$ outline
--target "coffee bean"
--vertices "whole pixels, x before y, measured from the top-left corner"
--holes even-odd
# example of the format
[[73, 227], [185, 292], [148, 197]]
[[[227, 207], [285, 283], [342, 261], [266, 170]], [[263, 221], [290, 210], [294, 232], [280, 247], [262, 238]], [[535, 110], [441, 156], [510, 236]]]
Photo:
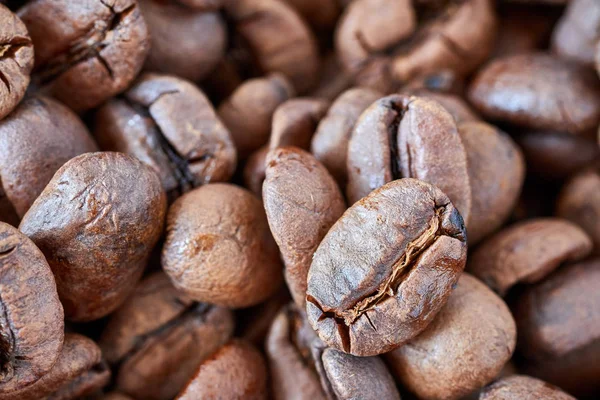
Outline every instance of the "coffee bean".
[[[458, 2], [448, 2], [428, 1], [415, 4], [408, 0], [357, 0], [349, 5], [341, 19], [336, 30], [335, 45], [343, 65], [354, 77], [359, 86], [368, 86], [389, 93], [394, 87], [407, 82], [424, 73], [431, 73], [445, 69], [454, 71], [461, 75], [466, 75], [484, 61], [493, 47], [496, 28], [496, 19], [492, 2], [488, 0], [470, 0]], [[468, 25], [470, 29], [462, 29]]]
[[340, 12], [340, 6], [337, 0], [283, 0], [291, 6], [307, 21], [313, 26], [315, 30], [328, 30], [334, 27]]
[[556, 210], [556, 215], [566, 219], [576, 224], [584, 230], [589, 236], [593, 240], [595, 254], [600, 250], [600, 178], [599, 171], [595, 168], [583, 171], [571, 178], [563, 187], [557, 201]]
[[355, 126], [349, 143], [347, 164], [348, 172], [347, 196], [350, 203], [354, 203], [375, 189], [394, 179], [405, 178], [416, 178], [435, 185], [445, 192], [461, 213], [465, 221], [469, 220], [472, 198], [465, 150], [452, 117], [444, 108], [434, 101], [423, 98], [400, 95], [392, 95], [378, 100], [363, 112]]
[[236, 163], [236, 151], [229, 132], [218, 118], [210, 102], [198, 88], [188, 81], [172, 76], [152, 74], [144, 74], [122, 97], [109, 102], [97, 112], [95, 127], [95, 135], [103, 150], [120, 151], [133, 155], [159, 173], [163, 187], [172, 199], [193, 188], [211, 182], [226, 181], [233, 175]]
[[299, 98], [289, 100], [280, 105], [276, 110], [273, 116], [271, 136], [268, 143], [270, 151], [285, 146], [294, 146], [308, 150], [314, 133], [320, 120], [326, 113], [328, 106], [328, 102], [320, 99], [312, 98]]
[[568, 5], [561, 19], [558, 23], [553, 33], [552, 42], [552, 48], [559, 56], [572, 59], [591, 66], [594, 64], [595, 48], [595, 44], [600, 38], [600, 3], [594, 0], [571, 0]]
[[243, 174], [244, 186], [254, 194], [262, 199], [262, 189], [266, 171], [266, 158], [269, 151], [269, 146], [263, 146], [252, 154], [248, 159], [244, 167]]
[[236, 89], [234, 93], [219, 106], [218, 114], [230, 131], [240, 157], [245, 158], [251, 153], [267, 143], [271, 132], [271, 119], [277, 107], [294, 95], [294, 89], [286, 78], [280, 74], [271, 74], [267, 77], [252, 79], [247, 81]]
[[485, 385], [494, 379], [511, 356], [515, 348], [516, 336], [515, 322], [506, 304], [482, 283], [468, 274], [463, 274], [445, 306], [425, 331], [402, 347], [386, 355], [387, 361], [395, 375], [402, 385], [422, 399], [457, 399]]
[[600, 121], [600, 83], [592, 70], [581, 65], [542, 53], [530, 53], [505, 57], [491, 62], [477, 74], [469, 90], [469, 99], [486, 118], [509, 123], [532, 129], [565, 131], [574, 134], [582, 134], [597, 128]]
[[270, 229], [279, 247], [285, 266], [285, 280], [294, 300], [299, 307], [305, 308], [306, 288], [306, 280], [314, 252], [325, 235], [346, 209], [344, 200], [336, 183], [324, 167], [309, 153], [294, 147], [285, 147], [269, 151], [266, 161], [266, 177], [263, 187], [263, 200]]
[[265, 0], [239, 0], [225, 3], [225, 12], [235, 28], [236, 32], [247, 44], [261, 70], [267, 73], [272, 72], [281, 72], [289, 78], [298, 92], [303, 93], [309, 90], [315, 83], [319, 66], [319, 59], [315, 37], [294, 9], [284, 2]]
[[483, 242], [470, 257], [467, 269], [502, 296], [514, 285], [519, 282], [532, 283], [539, 281], [562, 264], [584, 258], [592, 251], [592, 241], [585, 232], [575, 225], [567, 221], [556, 218], [540, 218], [525, 221], [511, 226], [500, 231]]
[[378, 91], [362, 88], [352, 88], [342, 93], [331, 105], [327, 113], [320, 121], [311, 143], [311, 153], [329, 170], [341, 187], [345, 186], [347, 179], [346, 165], [348, 144], [354, 126], [362, 112], [370, 105], [382, 96]]
[[517, 201], [525, 178], [525, 168], [523, 156], [519, 148], [508, 135], [491, 125], [481, 122], [467, 122], [458, 125], [458, 130], [466, 152], [470, 186], [472, 190], [471, 217], [467, 224], [469, 245], [473, 245], [481, 239], [496, 230], [507, 220]]
[[[139, 0], [139, 6], [150, 33], [150, 50], [144, 66], [147, 70], [176, 75], [191, 81], [198, 81], [204, 78], [213, 70], [224, 55], [226, 49], [227, 35], [225, 22], [215, 7], [214, 11], [207, 11], [205, 7], [193, 8], [193, 4], [184, 4], [186, 0], [182, 1]], [[187, 0], [191, 3], [198, 0]]]
[[280, 312], [270, 329], [266, 344], [266, 350], [272, 377], [272, 389], [275, 399], [299, 398], [304, 399], [400, 399], [399, 395], [392, 378], [385, 365], [379, 357], [355, 357], [325, 346], [318, 338], [308, 323], [305, 314], [295, 306], [291, 305]]
[[185, 385], [201, 362], [228, 341], [233, 331], [233, 317], [230, 311], [222, 307], [195, 303], [176, 291], [164, 273], [154, 273], [143, 280], [129, 298], [112, 316], [107, 325], [99, 342], [108, 363], [119, 365], [116, 381], [116, 389], [137, 398], [164, 400], [172, 399]]
[[540, 399], [555, 400], [575, 400], [575, 398], [562, 391], [557, 387], [549, 384], [538, 379], [522, 375], [505, 378], [485, 388], [479, 397], [479, 400], [536, 400]]
[[308, 277], [307, 304], [308, 319], [323, 341], [332, 347], [357, 356], [375, 355], [390, 351], [402, 345], [425, 329], [445, 303], [464, 266], [466, 259], [466, 235], [462, 218], [445, 194], [429, 184], [413, 179], [402, 179], [386, 184], [349, 208], [330, 230], [315, 253]]
[[548, 131], [530, 131], [519, 133], [515, 138], [523, 151], [528, 165], [528, 170], [532, 173], [545, 179], [556, 180], [564, 179], [600, 159], [600, 148], [589, 137], [577, 136], [564, 132]]
[[517, 323], [519, 350], [525, 359], [523, 371], [560, 387], [579, 397], [595, 394], [600, 388], [600, 383], [596, 378], [600, 373], [600, 365], [596, 362], [600, 356], [600, 311], [597, 306], [600, 300], [597, 288], [600, 283], [600, 260], [592, 259], [560, 269], [541, 282], [527, 289], [516, 301], [515, 318]]
[[182, 4], [195, 9], [208, 11], [211, 10], [216, 10], [222, 7], [225, 0], [175, 0]]
[[169, 209], [167, 221], [167, 235], [162, 254], [162, 266], [176, 287], [195, 301], [208, 302], [234, 308], [246, 307], [260, 303], [277, 291], [282, 280], [281, 266], [276, 245], [271, 235], [261, 202], [248, 191], [230, 184], [209, 184], [193, 190], [180, 197]]
[[24, 400], [51, 399], [77, 399], [92, 393], [107, 385], [110, 379], [110, 371], [102, 358], [101, 351], [93, 341], [79, 334], [66, 333], [61, 353], [51, 370], [38, 381], [22, 390], [4, 396], [0, 395], [1, 400], [17, 399]]
[[434, 101], [438, 103], [452, 115], [457, 125], [467, 122], [474, 122], [481, 121], [481, 119], [475, 112], [461, 97], [448, 93], [436, 92], [428, 89], [418, 88], [420, 89], [410, 90], [413, 95], [426, 98]]
[[44, 254], [57, 280], [57, 288], [67, 318], [76, 321], [89, 321], [105, 316], [117, 308], [131, 291], [140, 277], [153, 247], [161, 234], [166, 210], [166, 198], [158, 177], [152, 170], [134, 158], [120, 153], [100, 152], [83, 154], [72, 159], [60, 168], [22, 219], [19, 229], [33, 240]]
[[184, 390], [178, 395], [177, 400], [208, 399], [240, 399], [258, 400], [267, 399], [267, 369], [262, 355], [251, 345], [242, 341], [235, 340], [223, 347], [201, 364], [195, 375]]
[[38, 85], [71, 108], [79, 112], [96, 107], [111, 97], [126, 89], [139, 72], [149, 49], [149, 38], [146, 25], [140, 13], [136, 0], [84, 0], [75, 2], [68, 0], [32, 0], [17, 12], [25, 24], [35, 47], [35, 61], [34, 78]]
[[43, 96], [35, 96], [24, 100], [14, 112], [0, 122], [0, 177], [5, 194], [19, 216], [22, 217], [58, 169], [66, 162], [72, 158], [83, 153], [97, 151], [97, 147], [86, 128], [76, 114], [59, 102]]
[[23, 22], [4, 5], [0, 4], [0, 107], [0, 120], [10, 113], [18, 104], [24, 96], [30, 81], [30, 73], [33, 67], [34, 61], [33, 47], [31, 39]]
[[1, 313], [0, 318], [0, 396], [5, 396], [9, 393], [26, 388], [50, 371], [58, 357], [63, 344], [64, 330], [64, 319], [63, 308], [59, 301], [55, 282], [49, 266], [40, 250], [24, 235], [9, 225], [0, 222], [0, 291], [2, 295], [0, 302]]
[[132, 398], [128, 396], [121, 393], [115, 392], [111, 392], [100, 398], [103, 400], [133, 400]]

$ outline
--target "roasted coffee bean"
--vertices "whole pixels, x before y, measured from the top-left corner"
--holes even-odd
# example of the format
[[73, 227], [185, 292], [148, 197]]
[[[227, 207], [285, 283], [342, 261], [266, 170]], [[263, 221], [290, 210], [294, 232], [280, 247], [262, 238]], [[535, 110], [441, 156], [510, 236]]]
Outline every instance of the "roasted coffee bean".
[[236, 89], [234, 93], [219, 106], [218, 114], [230, 131], [240, 157], [244, 159], [251, 153], [267, 143], [271, 132], [271, 122], [273, 114], [279, 105], [294, 96], [294, 90], [289, 81], [282, 74], [271, 74], [267, 77], [252, 79], [247, 81]]
[[515, 317], [517, 324], [519, 350], [526, 361], [523, 370], [529, 374], [556, 385], [579, 397], [597, 393], [600, 388], [600, 365], [597, 361], [600, 357], [600, 292], [598, 288], [600, 284], [600, 259], [593, 259], [559, 269], [543, 281], [529, 288], [516, 301]]
[[211, 10], [216, 10], [222, 7], [225, 0], [175, 0], [178, 2], [191, 8], [208, 11]]
[[417, 89], [411, 89], [410, 93], [419, 97], [427, 98], [438, 103], [452, 115], [457, 125], [466, 122], [472, 122], [481, 121], [481, 119], [475, 112], [461, 97], [452, 94], [432, 91], [428, 89], [419, 88]]
[[582, 134], [596, 129], [600, 121], [600, 82], [591, 69], [574, 62], [563, 60], [544, 53], [531, 53], [509, 56], [493, 61], [479, 72], [472, 83], [469, 92], [469, 99], [486, 118], [509, 123], [532, 129], [563, 131], [575, 134]]
[[0, 4], [0, 116], [0, 120], [10, 113], [22, 99], [29, 84], [30, 80], [30, 73], [33, 67], [34, 61], [34, 54], [31, 39], [23, 22], [6, 7]]
[[26, 99], [13, 113], [0, 122], [0, 177], [5, 195], [16, 211], [19, 217], [23, 216], [59, 168], [70, 159], [83, 153], [97, 151], [97, 147], [85, 126], [71, 110], [51, 98], [37, 96]]
[[290, 5], [308, 22], [317, 30], [327, 30], [333, 28], [336, 22], [340, 12], [340, 6], [337, 0], [283, 0]]
[[273, 395], [276, 400], [291, 399], [362, 399], [400, 399], [395, 383], [382, 360], [378, 357], [356, 357], [325, 346], [316, 335], [308, 323], [303, 312], [291, 304], [283, 310], [273, 322], [266, 343], [266, 351], [272, 378], [271, 382]]
[[400, 95], [392, 95], [378, 100], [363, 112], [355, 126], [349, 143], [347, 164], [348, 174], [347, 196], [350, 204], [354, 203], [375, 189], [394, 179], [405, 178], [416, 178], [437, 186], [446, 193], [467, 223], [471, 212], [472, 195], [467, 166], [466, 153], [452, 116], [437, 102], [424, 98]]
[[547, 131], [530, 131], [517, 134], [515, 139], [523, 151], [528, 165], [528, 171], [540, 177], [551, 180], [558, 180], [566, 178], [585, 167], [592, 164], [600, 159], [600, 148], [595, 144], [593, 139], [582, 136], [578, 136], [563, 132]]
[[197, 186], [208, 183], [228, 180], [234, 172], [236, 163], [236, 151], [229, 132], [217, 116], [210, 102], [198, 88], [188, 81], [172, 76], [152, 74], [144, 74], [122, 97], [109, 102], [97, 112], [95, 127], [95, 135], [101, 147], [105, 150], [125, 152], [136, 157], [156, 171], [159, 175], [164, 189], [172, 198]]
[[407, 0], [360, 0], [351, 2], [338, 25], [335, 37], [336, 49], [343, 65], [361, 86], [370, 86], [388, 94], [396, 86], [406, 83], [419, 75], [428, 75], [445, 69], [454, 71], [461, 75], [466, 75], [484, 61], [493, 47], [496, 31], [496, 19], [492, 2], [488, 0], [444, 1], [426, 1], [414, 2]]
[[485, 388], [479, 396], [479, 400], [537, 400], [541, 399], [552, 400], [575, 400], [575, 398], [562, 391], [560, 388], [549, 384], [538, 379], [522, 375], [518, 375], [502, 379]]
[[507, 220], [517, 201], [525, 178], [525, 168], [523, 156], [519, 148], [508, 135], [491, 125], [481, 122], [466, 122], [458, 125], [458, 130], [466, 152], [470, 185], [472, 190], [471, 217], [467, 224], [469, 245], [473, 245], [481, 239], [496, 230]]
[[325, 235], [346, 209], [345, 203], [339, 187], [323, 165], [316, 160], [311, 154], [294, 147], [284, 147], [269, 151], [266, 160], [266, 178], [263, 185], [263, 200], [269, 225], [274, 238], [278, 245], [285, 265], [285, 280], [295, 302], [300, 308], [305, 308], [307, 277], [314, 253]]
[[383, 95], [376, 91], [364, 88], [352, 88], [342, 93], [332, 104], [327, 113], [320, 122], [311, 142], [311, 151], [317, 159], [329, 170], [341, 187], [345, 186], [347, 179], [347, 169], [346, 165], [349, 140], [354, 126], [363, 111]]
[[239, 0], [226, 2], [225, 7], [226, 14], [234, 26], [237, 35], [241, 36], [246, 43], [261, 70], [265, 72], [281, 72], [289, 78], [298, 92], [303, 93], [309, 90], [316, 81], [319, 64], [318, 50], [314, 36], [305, 23], [293, 8], [283, 1], [261, 0]]
[[363, 356], [381, 354], [392, 350], [407, 342], [426, 328], [445, 303], [465, 264], [467, 250], [465, 228], [462, 218], [445, 194], [433, 186], [415, 179], [402, 179], [391, 182], [376, 190], [347, 210], [326, 235], [315, 253], [308, 277], [307, 304], [308, 319], [323, 341], [332, 347], [354, 355]]
[[235, 340], [223, 347], [201, 364], [195, 375], [184, 390], [178, 395], [177, 400], [193, 400], [200, 399], [215, 400], [220, 399], [243, 400], [260, 400], [268, 398], [267, 383], [268, 372], [262, 355], [251, 345], [242, 341]]
[[422, 399], [457, 399], [487, 384], [497, 376], [514, 351], [516, 339], [516, 326], [510, 311], [504, 302], [481, 282], [467, 274], [463, 274], [459, 280], [447, 303], [427, 329], [414, 339], [386, 356], [388, 364], [402, 385]]
[[198, 304], [188, 299], [174, 288], [165, 274], [160, 272], [151, 275], [144, 279], [129, 298], [112, 316], [107, 325], [99, 342], [106, 360], [111, 364], [117, 364], [116, 389], [136, 398], [154, 400], [166, 400], [174, 398], [192, 376], [201, 362], [228, 341], [233, 331], [233, 314], [224, 308], [207, 304]]
[[598, 168], [594, 168], [583, 171], [572, 177], [564, 186], [557, 200], [556, 215], [566, 219], [576, 224], [584, 230], [589, 236], [592, 239], [595, 253], [598, 253], [600, 249], [600, 176]]
[[8, 224], [0, 222], [0, 307], [1, 311], [0, 318], [0, 396], [6, 396], [11, 392], [21, 390], [35, 382], [50, 371], [58, 357], [63, 345], [64, 329], [64, 319], [63, 308], [59, 300], [52, 272], [41, 251], [24, 235]]
[[110, 379], [110, 370], [103, 360], [99, 347], [90, 339], [78, 334], [66, 333], [64, 340], [64, 345], [56, 363], [49, 372], [36, 382], [22, 390], [4, 395], [0, 395], [0, 400], [18, 399], [22, 400], [57, 399], [68, 400], [81, 398], [98, 390], [107, 385]]
[[211, 11], [202, 8], [194, 8], [183, 1], [138, 0], [141, 11], [150, 33], [150, 50], [145, 64], [145, 68], [152, 71], [175, 75], [193, 81], [198, 81], [204, 78], [213, 70], [224, 55], [226, 48], [227, 36], [225, 22], [219, 13], [215, 10]]
[[146, 25], [140, 13], [136, 0], [83, 0], [74, 2], [69, 0], [32, 0], [20, 9], [18, 14], [27, 27], [35, 48], [35, 63], [34, 76], [38, 85], [71, 108], [78, 111], [86, 110], [97, 106], [116, 94], [126, 89], [141, 69], [149, 48], [149, 38]]
[[245, 187], [257, 196], [262, 199], [262, 188], [265, 177], [266, 169], [266, 158], [269, 151], [269, 146], [263, 146], [252, 154], [247, 161], [243, 171], [243, 178]]
[[554, 30], [552, 41], [552, 48], [559, 56], [572, 59], [591, 66], [594, 64], [594, 60], [596, 43], [600, 40], [600, 2], [593, 0], [571, 0], [568, 5], [564, 14]]
[[338, 59], [334, 51], [332, 51], [324, 56], [324, 57], [321, 67], [319, 80], [313, 90], [309, 92], [310, 97], [314, 97], [326, 99], [330, 101], [333, 101], [345, 91], [349, 89], [352, 85], [351, 77], [342, 69]]
[[592, 242], [589, 236], [580, 228], [574, 224], [558, 218], [539, 218], [524, 221], [506, 228], [484, 241], [469, 258], [467, 270], [480, 279], [500, 295], [504, 295], [514, 285], [520, 282], [527, 283], [534, 283], [541, 280], [562, 264], [567, 262], [580, 260], [588, 255], [592, 249]]
[[135, 158], [119, 153], [99, 152], [84, 154], [72, 159], [60, 168], [22, 219], [19, 229], [33, 240], [44, 254], [57, 280], [57, 288], [67, 318], [76, 321], [89, 321], [105, 316], [117, 308], [131, 291], [140, 277], [153, 247], [161, 234], [166, 210], [166, 196], [155, 173]]
[[162, 255], [162, 266], [176, 287], [194, 300], [236, 308], [252, 306], [261, 302], [277, 291], [282, 280], [282, 270], [276, 245], [271, 235], [263, 207], [260, 201], [248, 191], [230, 184], [209, 184], [193, 190], [180, 197], [169, 209], [167, 221], [167, 236]]

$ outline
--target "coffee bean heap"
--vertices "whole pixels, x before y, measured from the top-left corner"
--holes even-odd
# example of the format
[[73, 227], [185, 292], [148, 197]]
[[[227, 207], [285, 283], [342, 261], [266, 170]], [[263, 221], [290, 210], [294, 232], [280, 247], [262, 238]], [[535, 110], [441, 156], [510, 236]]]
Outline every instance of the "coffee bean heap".
[[600, 0], [0, 0], [0, 400], [343, 400], [557, 400], [600, 399]]

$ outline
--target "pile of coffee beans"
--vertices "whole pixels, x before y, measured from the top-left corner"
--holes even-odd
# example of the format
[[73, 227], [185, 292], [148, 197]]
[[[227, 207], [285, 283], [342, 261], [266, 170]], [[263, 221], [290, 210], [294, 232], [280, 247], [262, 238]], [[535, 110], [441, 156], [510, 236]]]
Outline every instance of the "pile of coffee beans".
[[561, 400], [600, 399], [600, 0], [0, 0], [0, 400], [350, 400]]

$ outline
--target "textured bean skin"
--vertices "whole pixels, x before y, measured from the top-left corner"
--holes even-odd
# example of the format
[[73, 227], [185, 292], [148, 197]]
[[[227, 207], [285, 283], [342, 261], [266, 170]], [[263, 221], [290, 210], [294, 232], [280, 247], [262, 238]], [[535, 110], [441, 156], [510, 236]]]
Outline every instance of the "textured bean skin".
[[510, 311], [504, 302], [481, 282], [467, 274], [463, 274], [459, 280], [447, 303], [427, 329], [413, 340], [386, 356], [388, 363], [401, 383], [421, 399], [457, 399], [485, 385], [495, 378], [512, 355], [516, 342], [516, 326]]
[[515, 375], [496, 382], [485, 388], [479, 396], [479, 400], [536, 400], [540, 399], [555, 400], [575, 400], [575, 398], [562, 391], [557, 387], [549, 384], [538, 379], [522, 375]]
[[266, 299], [278, 289], [282, 279], [282, 272], [277, 247], [271, 235], [261, 202], [248, 191], [230, 184], [217, 183], [203, 186], [187, 193], [176, 201], [169, 210], [167, 222], [167, 236], [162, 255], [162, 266], [177, 289], [182, 291], [194, 300], [236, 308], [254, 305]]
[[592, 251], [592, 242], [588, 235], [577, 226], [567, 221], [556, 218], [539, 218], [525, 221], [506, 228], [484, 241], [470, 257], [467, 269], [499, 294], [504, 295], [515, 283], [534, 283], [541, 280], [563, 263], [580, 260]]
[[0, 120], [9, 114], [18, 104], [24, 96], [30, 81], [30, 74], [34, 64], [34, 53], [31, 39], [23, 22], [5, 6], [0, 3], [0, 78]]
[[600, 83], [592, 71], [574, 62], [567, 61], [542, 53], [529, 53], [510, 56], [494, 60], [478, 73], [470, 86], [468, 95], [471, 102], [486, 118], [515, 124], [526, 128], [564, 131], [574, 134], [581, 134], [597, 128], [600, 121]]
[[14, 399], [25, 400], [66, 400], [77, 399], [94, 392], [107, 385], [110, 379], [110, 371], [102, 358], [101, 351], [94, 341], [82, 335], [67, 332], [64, 339], [64, 345], [58, 358], [51, 370], [38, 381], [22, 390], [4, 396], [0, 394], [0, 400], [10, 400]]
[[52, 272], [41, 251], [24, 235], [8, 224], [0, 222], [0, 376], [0, 396], [22, 389], [38, 380], [50, 370], [59, 356], [63, 344], [64, 332], [64, 317], [63, 308], [59, 300]]
[[17, 13], [26, 25], [35, 47], [35, 59], [34, 78], [43, 89], [77, 112], [87, 110], [99, 105], [111, 97], [126, 89], [140, 71], [149, 49], [149, 38], [147, 28], [138, 6], [136, 0], [85, 0], [74, 2], [67, 0], [37, 0], [29, 2]]
[[83, 153], [98, 151], [97, 147], [85, 126], [75, 114], [62, 104], [48, 97], [34, 96], [23, 101], [13, 113], [0, 122], [0, 176], [6, 195], [20, 217], [22, 217], [50, 180], [56, 171], [68, 160]]
[[64, 307], [66, 318], [77, 321], [89, 321], [106, 315], [118, 307], [133, 288], [139, 279], [152, 250], [162, 231], [166, 209], [166, 196], [158, 177], [151, 169], [132, 157], [121, 153], [99, 152], [84, 154], [72, 159], [60, 168], [22, 219], [19, 229], [33, 240], [44, 254], [57, 280], [58, 292]]
[[600, 372], [600, 366], [596, 361], [600, 356], [600, 311], [597, 307], [600, 295], [597, 289], [600, 282], [600, 260], [594, 258], [559, 269], [543, 281], [531, 286], [516, 300], [514, 313], [517, 324], [519, 350], [526, 361], [524, 365], [524, 371], [530, 374], [562, 388], [575, 395], [583, 397], [596, 393], [600, 387], [596, 378]]
[[307, 311], [309, 321], [324, 342], [332, 347], [357, 356], [377, 355], [390, 351], [405, 343], [425, 329], [445, 303], [465, 264], [466, 258], [466, 234], [462, 218], [447, 196], [431, 185], [414, 179], [402, 179], [388, 183], [349, 208], [330, 230], [316, 251], [308, 274]]
[[471, 217], [467, 224], [469, 244], [474, 245], [484, 237], [496, 230], [505, 222], [514, 208], [520, 194], [525, 177], [525, 164], [522, 152], [508, 135], [491, 125], [481, 122], [468, 122], [458, 125], [458, 130], [466, 151], [469, 177], [472, 193]]
[[467, 224], [470, 216], [472, 198], [465, 151], [452, 116], [435, 101], [424, 98], [401, 95], [392, 95], [378, 100], [363, 112], [355, 126], [349, 143], [347, 164], [348, 174], [347, 196], [350, 204], [354, 203], [375, 189], [394, 179], [403, 178], [416, 178], [435, 185], [445, 192], [461, 213]]
[[152, 400], [168, 400], [173, 398], [185, 385], [201, 362], [228, 341], [233, 332], [234, 322], [232, 312], [222, 307], [195, 303], [174, 288], [165, 274], [157, 272], [142, 280], [136, 289], [124, 304], [112, 316], [103, 332], [99, 343], [107, 361], [118, 368], [116, 379], [116, 388], [121, 392], [129, 394], [136, 398], [142, 398]]
[[265, 361], [260, 353], [251, 345], [245, 342], [236, 340], [224, 346], [209, 358], [201, 364], [195, 375], [184, 390], [178, 395], [177, 400], [191, 400], [200, 399], [215, 400], [219, 399], [244, 400], [260, 400], [268, 398], [267, 383], [268, 374]]
[[284, 147], [268, 152], [266, 163], [266, 177], [263, 187], [263, 200], [269, 225], [284, 260], [286, 281], [294, 300], [299, 307], [305, 308], [306, 280], [314, 252], [327, 232], [346, 209], [344, 200], [336, 183], [324, 167], [309, 153], [295, 147]]

